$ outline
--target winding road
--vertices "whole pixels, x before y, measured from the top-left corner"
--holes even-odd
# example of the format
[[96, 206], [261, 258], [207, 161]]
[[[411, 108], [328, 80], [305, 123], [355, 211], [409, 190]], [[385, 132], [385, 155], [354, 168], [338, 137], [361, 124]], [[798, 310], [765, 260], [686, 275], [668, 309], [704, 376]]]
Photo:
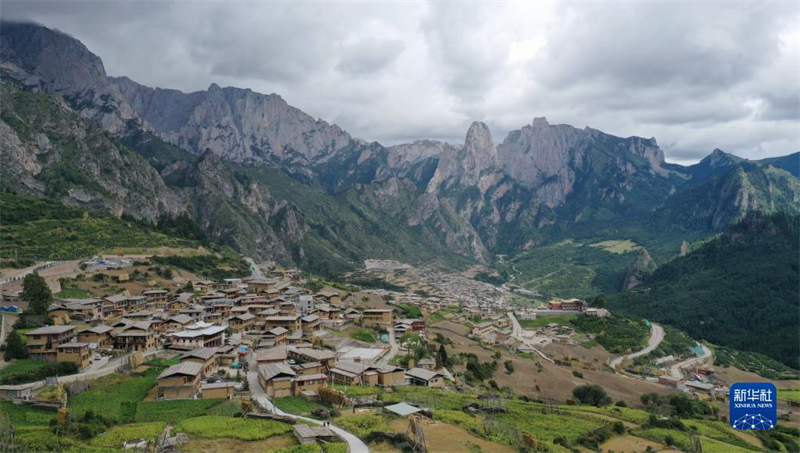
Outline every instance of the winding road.
[[681, 380], [684, 376], [682, 370], [691, 366], [695, 364], [702, 363], [712, 357], [712, 350], [703, 344], [699, 344], [703, 351], [703, 352], [700, 356], [688, 359], [673, 365], [670, 368], [670, 374], [674, 377]]
[[[258, 406], [266, 411], [278, 415], [285, 416], [311, 424], [318, 425], [322, 425], [321, 421], [312, 419], [305, 417], [287, 413], [279, 409], [271, 402], [261, 386], [258, 378], [257, 363], [254, 359], [254, 353], [250, 360], [250, 365], [247, 377], [252, 399], [256, 400]], [[334, 425], [327, 426], [349, 444], [348, 453], [369, 453], [369, 448], [363, 441], [356, 436]]]
[[655, 323], [651, 323], [651, 332], [647, 347], [643, 349], [633, 353], [615, 358], [609, 362], [610, 367], [616, 369], [617, 366], [621, 365], [624, 360], [631, 359], [645, 355], [655, 350], [664, 339], [664, 331], [663, 327]]

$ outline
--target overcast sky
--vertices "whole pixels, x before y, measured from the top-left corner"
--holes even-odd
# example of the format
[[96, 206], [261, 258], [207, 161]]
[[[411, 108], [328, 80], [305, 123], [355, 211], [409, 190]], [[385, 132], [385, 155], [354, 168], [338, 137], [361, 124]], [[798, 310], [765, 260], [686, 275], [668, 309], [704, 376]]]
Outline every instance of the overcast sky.
[[192, 91], [206, 89], [212, 82], [277, 94], [311, 115], [338, 124], [353, 135], [388, 145], [423, 138], [462, 141], [470, 122], [477, 119], [489, 124], [496, 142], [541, 115], [551, 122], [593, 127], [615, 135], [655, 137], [671, 162], [690, 163], [718, 148], [752, 159], [800, 151], [800, 8], [796, 3], [652, 2], [596, 3], [394, 2], [390, 3], [142, 2], [3, 2], [0, 13], [4, 19], [30, 19], [75, 36], [103, 59], [108, 75], [126, 75], [146, 85]]

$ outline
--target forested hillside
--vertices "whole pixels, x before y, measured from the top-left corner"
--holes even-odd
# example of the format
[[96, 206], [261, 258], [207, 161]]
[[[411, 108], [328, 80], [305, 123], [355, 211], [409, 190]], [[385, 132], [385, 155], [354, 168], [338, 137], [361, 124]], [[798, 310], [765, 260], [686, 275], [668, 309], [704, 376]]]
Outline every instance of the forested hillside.
[[800, 368], [800, 347], [797, 341], [797, 333], [800, 328], [800, 277], [797, 257], [800, 250], [800, 216], [784, 214], [765, 215], [753, 212], [744, 220], [731, 226], [721, 235], [690, 254], [663, 265], [634, 290], [618, 294], [611, 299], [612, 308], [678, 327], [695, 338], [708, 340], [713, 343], [742, 350], [762, 353], [796, 369]]

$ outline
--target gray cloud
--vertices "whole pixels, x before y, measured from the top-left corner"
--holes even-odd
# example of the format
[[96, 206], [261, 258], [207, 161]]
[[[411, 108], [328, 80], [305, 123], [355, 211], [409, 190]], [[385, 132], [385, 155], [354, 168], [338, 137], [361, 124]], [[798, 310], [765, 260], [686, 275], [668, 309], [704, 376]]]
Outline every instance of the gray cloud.
[[346, 73], [353, 75], [369, 75], [380, 71], [396, 60], [405, 47], [405, 44], [400, 39], [367, 39], [342, 46], [342, 54], [339, 62], [337, 68]]
[[143, 84], [191, 91], [205, 89], [213, 82], [282, 95], [287, 101], [314, 116], [336, 123], [356, 136], [389, 144], [421, 138], [461, 141], [471, 120], [487, 121], [496, 141], [540, 115], [552, 122], [594, 127], [616, 135], [656, 136], [669, 159], [686, 163], [698, 160], [717, 147], [752, 159], [798, 151], [800, 37], [797, 6], [779, 3], [708, 2], [534, 3], [473, 3], [169, 2], [5, 1], [0, 12], [3, 18], [34, 20], [77, 37], [102, 58], [110, 75], [126, 75]]

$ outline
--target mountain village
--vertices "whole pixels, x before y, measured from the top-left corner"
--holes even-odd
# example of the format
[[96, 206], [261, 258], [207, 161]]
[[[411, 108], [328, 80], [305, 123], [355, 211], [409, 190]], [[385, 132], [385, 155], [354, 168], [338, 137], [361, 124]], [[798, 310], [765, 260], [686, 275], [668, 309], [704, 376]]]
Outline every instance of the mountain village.
[[[713, 367], [702, 365], [711, 357], [706, 347], [698, 344], [699, 357], [689, 354], [684, 362], [673, 356], [656, 359], [646, 373], [635, 375], [622, 364], [649, 351], [634, 352], [601, 363], [548, 349], [549, 344], [572, 348], [594, 341], [594, 334], [579, 333], [567, 322], [545, 322], [566, 316], [607, 317], [614, 315], [604, 308], [591, 307], [582, 299], [553, 299], [537, 305], [517, 306], [508, 303], [512, 291], [460, 276], [427, 271], [422, 282], [433, 294], [351, 287], [345, 290], [330, 286], [314, 291], [300, 271], [271, 268], [265, 274], [259, 266], [251, 263], [251, 277], [216, 280], [199, 279], [144, 289], [140, 294], [119, 293], [101, 297], [56, 299], [47, 313], [54, 324], [24, 331], [25, 345], [30, 358], [54, 362], [75, 362], [78, 374], [49, 377], [42, 381], [0, 386], [0, 399], [41, 406], [40, 389], [146, 368], [150, 360], [171, 360], [175, 363], [159, 372], [152, 396], [154, 401], [246, 398], [253, 403], [253, 412], [269, 417], [287, 417], [270, 400], [290, 397], [366, 407], [379, 401], [349, 396], [348, 388], [373, 387], [389, 390], [406, 386], [420, 386], [458, 392], [467, 386], [464, 365], [445, 367], [435, 347], [433, 337], [441, 337], [441, 324], [465, 326], [464, 336], [489, 351], [503, 350], [513, 355], [546, 361], [549, 365], [571, 369], [602, 371], [679, 390], [697, 399], [725, 401], [728, 387], [713, 378]], [[131, 260], [121, 256], [77, 262], [85, 269], [124, 282], [129, 278]], [[300, 442], [337, 438], [335, 431], [312, 424], [294, 432]], [[5, 290], [1, 309], [8, 319], [21, 309], [18, 292]], [[379, 273], [412, 268], [393, 262], [367, 262], [366, 268]], [[423, 406], [404, 400], [398, 410], [407, 415], [429, 410]], [[420, 344], [422, 353], [411, 351]]]

